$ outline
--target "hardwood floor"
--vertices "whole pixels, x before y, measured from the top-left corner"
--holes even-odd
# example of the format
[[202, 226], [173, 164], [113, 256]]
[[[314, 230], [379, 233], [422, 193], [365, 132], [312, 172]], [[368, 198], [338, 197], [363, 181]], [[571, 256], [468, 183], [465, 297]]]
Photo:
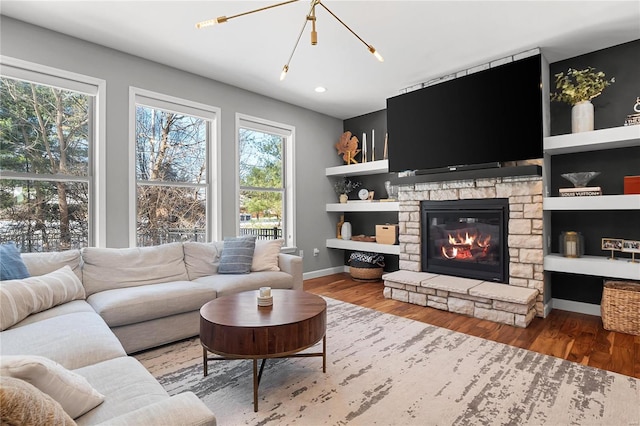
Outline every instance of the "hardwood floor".
[[352, 280], [349, 274], [342, 273], [304, 281], [304, 289], [310, 292], [383, 312], [408, 318], [441, 327], [548, 355], [634, 377], [640, 378], [640, 336], [608, 331], [603, 328], [600, 317], [557, 310], [553, 310], [547, 318], [535, 318], [529, 326], [524, 329], [473, 318], [462, 315], [383, 298], [383, 283], [362, 283]]

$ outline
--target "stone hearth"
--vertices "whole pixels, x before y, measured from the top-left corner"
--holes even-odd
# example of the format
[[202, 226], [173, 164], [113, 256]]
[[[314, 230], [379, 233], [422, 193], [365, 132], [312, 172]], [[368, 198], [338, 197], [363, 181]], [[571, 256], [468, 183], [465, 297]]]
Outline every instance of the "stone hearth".
[[[418, 272], [422, 273], [421, 257], [420, 214], [420, 201], [427, 200], [435, 201], [473, 199], [502, 198], [508, 199], [509, 208], [508, 237], [509, 269], [507, 284], [485, 283], [494, 286], [504, 286], [508, 285], [535, 290], [535, 302], [533, 306], [536, 316], [544, 316], [544, 299], [543, 246], [542, 176], [517, 176], [461, 180], [456, 181], [417, 183], [399, 186], [398, 198], [400, 203], [399, 224], [400, 271]], [[444, 299], [435, 290], [435, 294], [428, 294], [421, 285], [415, 286], [417, 296], [412, 297], [406, 293], [407, 289], [394, 288], [393, 281], [385, 282], [385, 297], [452, 311], [459, 311], [457, 297]], [[490, 305], [497, 306], [492, 302], [479, 306], [471, 312], [467, 305], [465, 313], [476, 317], [514, 324], [510, 321], [500, 321], [495, 314], [486, 312]], [[516, 325], [526, 326], [534, 316], [527, 310], [518, 315], [524, 315]], [[501, 300], [498, 294], [498, 298], [485, 297], [484, 299]]]

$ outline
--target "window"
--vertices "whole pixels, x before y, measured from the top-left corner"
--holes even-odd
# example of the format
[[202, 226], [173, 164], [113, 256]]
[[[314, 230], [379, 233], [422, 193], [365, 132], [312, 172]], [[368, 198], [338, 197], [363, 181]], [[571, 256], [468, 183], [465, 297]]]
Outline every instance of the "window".
[[93, 167], [97, 124], [96, 115], [96, 104], [100, 81], [86, 78], [84, 82], [79, 80], [77, 75], [47, 68], [34, 66], [14, 60], [9, 64], [3, 63], [0, 79], [0, 222], [0, 242], [14, 241], [22, 252], [57, 251], [94, 245], [96, 222], [91, 212], [95, 209]]
[[294, 131], [292, 127], [238, 114], [237, 120], [239, 189], [238, 202], [239, 235], [255, 235], [259, 239], [268, 239], [285, 238], [285, 246], [294, 247], [293, 222], [293, 160], [293, 139]]
[[209, 241], [211, 237], [210, 219], [212, 198], [211, 193], [211, 162], [213, 126], [216, 114], [212, 108], [158, 94], [133, 89], [135, 104], [135, 133], [134, 137], [135, 161], [135, 204], [135, 246], [147, 246], [179, 241]]

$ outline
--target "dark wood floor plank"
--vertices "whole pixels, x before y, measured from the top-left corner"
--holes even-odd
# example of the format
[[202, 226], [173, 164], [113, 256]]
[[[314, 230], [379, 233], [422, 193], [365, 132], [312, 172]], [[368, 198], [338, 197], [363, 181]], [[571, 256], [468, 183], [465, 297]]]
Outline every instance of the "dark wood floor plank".
[[310, 292], [394, 315], [400, 316], [482, 338], [549, 355], [634, 377], [640, 378], [640, 337], [627, 334], [604, 330], [600, 317], [557, 310], [552, 310], [547, 318], [535, 318], [528, 327], [524, 329], [491, 322], [435, 309], [383, 298], [383, 283], [362, 283], [352, 280], [349, 274], [341, 273], [307, 280], [304, 283], [304, 289]]

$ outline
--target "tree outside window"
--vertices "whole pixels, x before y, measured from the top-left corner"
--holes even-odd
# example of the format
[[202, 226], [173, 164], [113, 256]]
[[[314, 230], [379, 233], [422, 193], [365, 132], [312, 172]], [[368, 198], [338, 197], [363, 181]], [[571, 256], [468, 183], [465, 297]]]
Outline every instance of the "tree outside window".
[[242, 127], [239, 130], [239, 178], [240, 184], [239, 203], [240, 209], [239, 213], [241, 218], [251, 215], [249, 221], [241, 220], [241, 234], [248, 234], [255, 235], [260, 239], [274, 239], [283, 237], [283, 217], [285, 196], [283, 152], [286, 139], [280, 135]]
[[155, 245], [177, 241], [205, 241], [207, 233], [207, 200], [208, 182], [207, 159], [208, 121], [201, 118], [142, 105], [136, 105], [136, 130], [135, 137], [137, 196], [136, 228], [137, 246]]
[[91, 181], [90, 151], [92, 147], [91, 128], [94, 97], [86, 94], [0, 76], [0, 195], [0, 242], [15, 241], [22, 251], [56, 251], [82, 247], [90, 244], [89, 208]]

